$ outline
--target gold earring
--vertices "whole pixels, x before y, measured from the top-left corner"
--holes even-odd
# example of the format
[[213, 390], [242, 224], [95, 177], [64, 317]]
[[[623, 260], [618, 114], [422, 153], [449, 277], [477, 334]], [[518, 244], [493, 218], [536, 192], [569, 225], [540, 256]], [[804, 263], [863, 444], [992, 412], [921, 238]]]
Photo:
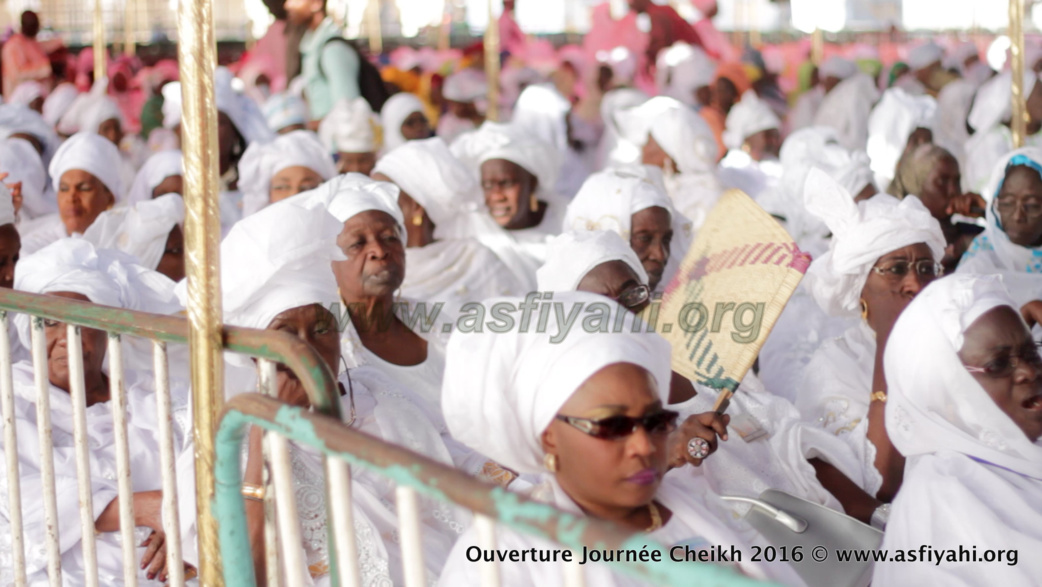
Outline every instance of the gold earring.
[[422, 226], [423, 222], [423, 214], [416, 214], [412, 216], [411, 221], [412, 225], [417, 227]]
[[750, 145], [746, 142], [742, 144], [741, 150], [748, 154], [751, 150], [751, 149]]
[[530, 211], [534, 213], [539, 211], [539, 202], [536, 196], [534, 194], [530, 196]]
[[869, 311], [867, 303], [864, 299], [860, 299], [861, 318], [867, 322], [868, 316]]
[[556, 455], [550, 453], [544, 454], [544, 465], [547, 470], [551, 472], [557, 472], [559, 466]]

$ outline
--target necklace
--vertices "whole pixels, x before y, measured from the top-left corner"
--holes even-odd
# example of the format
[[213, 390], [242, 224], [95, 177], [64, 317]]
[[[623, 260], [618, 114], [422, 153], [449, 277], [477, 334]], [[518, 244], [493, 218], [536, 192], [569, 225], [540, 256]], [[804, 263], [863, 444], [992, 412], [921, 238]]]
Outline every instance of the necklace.
[[662, 518], [659, 509], [654, 502], [649, 502], [648, 507], [649, 513], [652, 521], [651, 525], [645, 531], [647, 534], [655, 531], [662, 527]]

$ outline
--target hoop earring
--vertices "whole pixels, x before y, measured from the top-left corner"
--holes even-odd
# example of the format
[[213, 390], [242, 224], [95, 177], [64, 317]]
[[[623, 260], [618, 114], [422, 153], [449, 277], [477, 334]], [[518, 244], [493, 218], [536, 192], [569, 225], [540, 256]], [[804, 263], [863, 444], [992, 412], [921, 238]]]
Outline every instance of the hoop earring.
[[866, 322], [868, 321], [868, 317], [869, 311], [868, 306], [866, 301], [862, 298], [859, 303], [861, 311], [861, 318]]
[[544, 454], [544, 465], [547, 470], [551, 472], [557, 472], [559, 468], [559, 464], [556, 455], [550, 453]]
[[539, 201], [534, 194], [530, 196], [530, 211], [534, 213], [539, 211]]

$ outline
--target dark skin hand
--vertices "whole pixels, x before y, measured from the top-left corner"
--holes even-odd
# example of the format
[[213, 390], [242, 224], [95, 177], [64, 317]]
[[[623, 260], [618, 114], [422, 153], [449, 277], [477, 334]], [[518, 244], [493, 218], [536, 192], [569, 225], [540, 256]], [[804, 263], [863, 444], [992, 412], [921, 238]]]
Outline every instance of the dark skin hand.
[[675, 468], [690, 464], [694, 466], [700, 466], [705, 459], [699, 459], [692, 457], [688, 451], [687, 444], [693, 438], [697, 437], [705, 440], [709, 443], [710, 451], [706, 458], [716, 452], [718, 445], [718, 438], [724, 441], [728, 440], [727, 427], [730, 421], [730, 416], [726, 414], [721, 415], [714, 412], [706, 412], [689, 416], [678, 427], [670, 436], [667, 445], [667, 453], [669, 457], [669, 468]]

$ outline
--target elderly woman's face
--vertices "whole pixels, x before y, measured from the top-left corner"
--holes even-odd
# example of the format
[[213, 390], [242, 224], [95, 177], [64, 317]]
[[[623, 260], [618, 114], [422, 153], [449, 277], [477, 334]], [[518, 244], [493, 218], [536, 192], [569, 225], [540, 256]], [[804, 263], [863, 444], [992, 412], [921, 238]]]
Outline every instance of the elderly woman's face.
[[[286, 310], [277, 315], [268, 326], [268, 330], [286, 332], [309, 344], [319, 355], [334, 374], [337, 372], [340, 355], [340, 341], [336, 317], [327, 309], [318, 304], [313, 304]], [[276, 379], [279, 399], [296, 406], [306, 407], [310, 405], [305, 389], [295, 374], [281, 363], [276, 368]]]
[[634, 313], [639, 313], [650, 303], [650, 292], [646, 284], [641, 283], [640, 278], [626, 262], [618, 260], [614, 260], [599, 264], [589, 271], [582, 279], [576, 289], [582, 291], [599, 294], [615, 300]]
[[388, 213], [370, 210], [355, 215], [346, 221], [336, 243], [348, 258], [343, 261], [333, 261], [332, 266], [341, 294], [345, 301], [358, 301], [373, 298], [391, 298], [404, 280], [405, 272], [405, 248], [398, 224]]
[[351, 153], [345, 152], [340, 152], [338, 158], [338, 172], [342, 174], [352, 172], [360, 173], [364, 175], [370, 175], [376, 163], [376, 154], [372, 152]]
[[[67, 324], [45, 319], [44, 326], [48, 364], [48, 376], [51, 384], [68, 393], [71, 389], [67, 340]], [[92, 375], [100, 375], [107, 348], [105, 331], [81, 327], [81, 346], [85, 379], [93, 379]], [[90, 302], [89, 298], [81, 294], [70, 292], [55, 292], [48, 295], [86, 302]]]
[[183, 230], [176, 224], [169, 234], [165, 245], [163, 254], [155, 270], [175, 281], [179, 281], [185, 277], [184, 242]]
[[21, 245], [20, 236], [13, 224], [0, 226], [0, 287], [9, 288], [13, 287], [15, 268], [20, 256], [20, 249]]
[[958, 354], [965, 365], [981, 369], [985, 372], [974, 372], [973, 376], [993, 400], [1018, 426], [1032, 442], [1037, 442], [1042, 435], [1042, 360], [1030, 332], [1018, 313], [1012, 307], [1000, 306], [983, 314], [965, 331], [963, 345]]
[[414, 111], [402, 123], [400, 129], [402, 136], [407, 140], [422, 140], [430, 137], [432, 133], [430, 124], [425, 114], [419, 111]]
[[535, 176], [513, 162], [502, 159], [491, 159], [481, 164], [481, 184], [486, 204], [493, 219], [502, 227], [509, 230], [528, 228], [535, 225], [534, 214], [531, 210], [531, 199], [537, 188], [538, 182]]
[[639, 211], [631, 216], [631, 228], [630, 245], [640, 260], [648, 276], [648, 286], [654, 290], [662, 280], [664, 270], [670, 256], [671, 241], [674, 235], [672, 230], [669, 211], [660, 207], [652, 207]]
[[152, 191], [152, 198], [154, 199], [166, 194], [175, 193], [179, 195], [184, 195], [184, 181], [182, 175], [166, 176]]
[[1037, 247], [1042, 245], [1042, 177], [1034, 170], [1025, 166], [1016, 166], [1007, 171], [1001, 189], [996, 198], [994, 206], [1001, 222], [1002, 227], [1013, 243], [1025, 247]]
[[[590, 515], [603, 515], [609, 512], [645, 506], [653, 499], [667, 466], [666, 443], [669, 427], [651, 431], [637, 425], [634, 431], [620, 438], [606, 439], [594, 437], [559, 419], [555, 419], [542, 435], [543, 450], [557, 457], [557, 481], [570, 497]], [[618, 363], [603, 368], [584, 382], [561, 408], [557, 415], [598, 421], [618, 416], [640, 418], [663, 412], [654, 378], [644, 368], [628, 363]]]
[[269, 202], [275, 203], [300, 193], [314, 189], [321, 185], [324, 180], [317, 172], [306, 166], [292, 166], [280, 170], [272, 177], [269, 190]]
[[116, 118], [112, 118], [104, 121], [99, 125], [97, 131], [99, 135], [109, 140], [118, 147], [124, 135], [120, 121]]
[[950, 219], [951, 213], [949, 207], [951, 200], [961, 194], [961, 176], [958, 163], [952, 156], [944, 156], [939, 159], [927, 175], [919, 194], [916, 194], [933, 217], [943, 222]]
[[870, 272], [861, 293], [861, 298], [868, 308], [868, 323], [876, 333], [889, 332], [900, 313], [923, 288], [938, 277], [939, 273], [930, 248], [924, 242], [895, 250], [879, 258]]
[[778, 159], [782, 142], [779, 129], [774, 128], [755, 133], [747, 138], [745, 142], [748, 146], [750, 157], [757, 161], [761, 161], [765, 159]]
[[84, 232], [102, 212], [112, 207], [115, 202], [114, 196], [102, 182], [92, 174], [82, 170], [73, 169], [65, 172], [61, 177], [59, 183], [57, 197], [60, 216], [66, 229], [69, 234]]

